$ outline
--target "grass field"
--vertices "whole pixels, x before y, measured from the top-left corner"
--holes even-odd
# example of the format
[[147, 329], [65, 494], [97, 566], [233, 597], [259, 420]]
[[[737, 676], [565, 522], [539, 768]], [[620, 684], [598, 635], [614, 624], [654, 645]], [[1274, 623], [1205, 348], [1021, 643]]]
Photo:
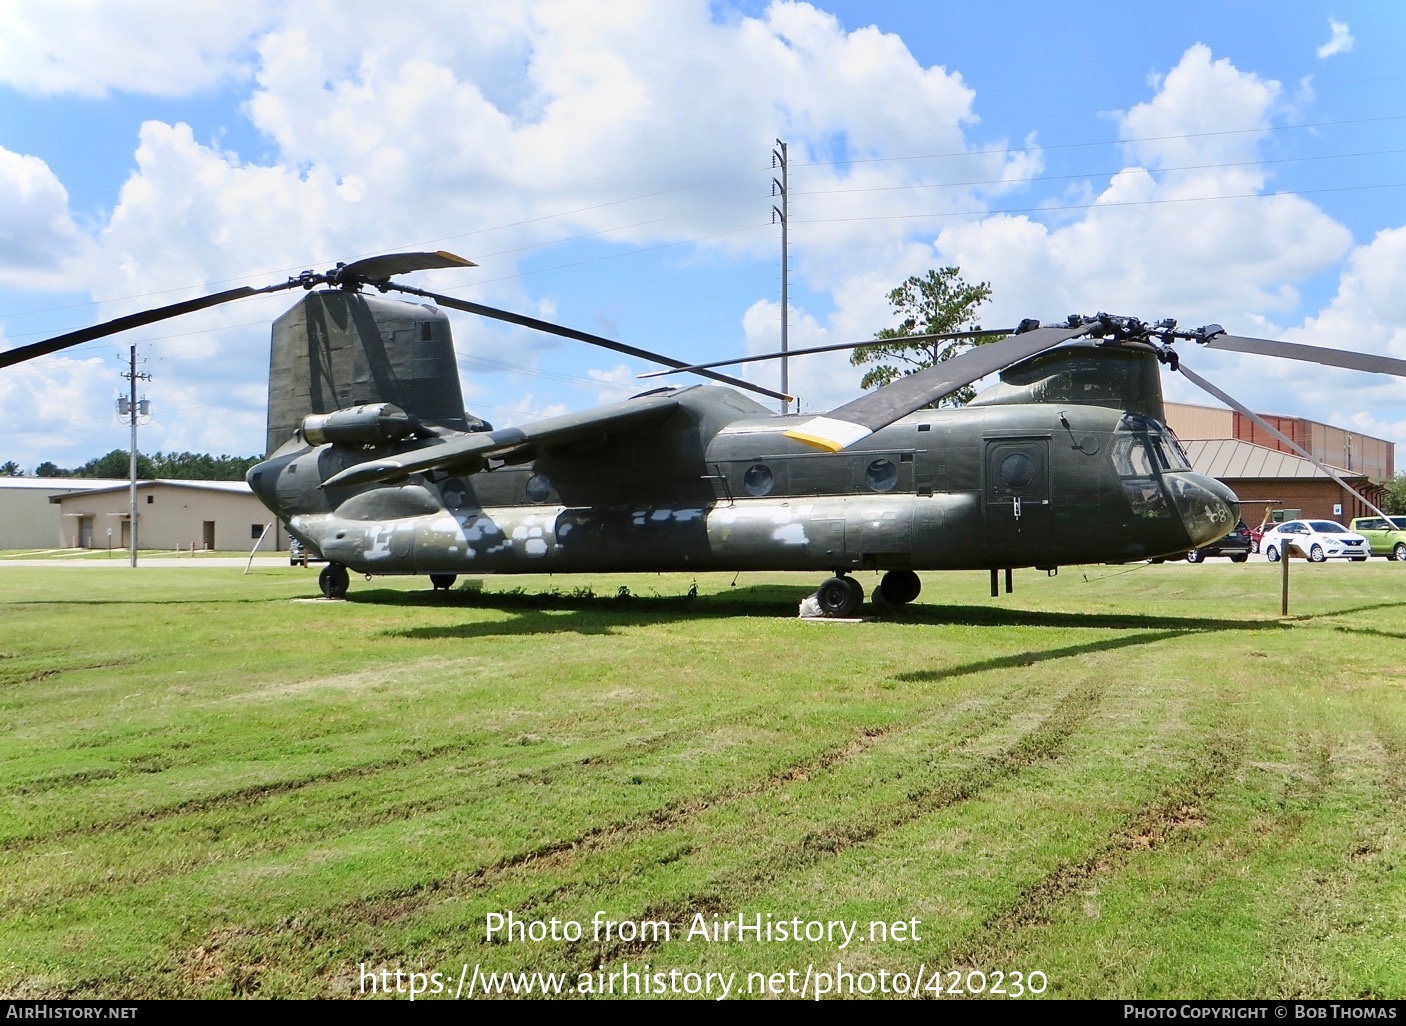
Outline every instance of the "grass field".
[[[0, 993], [14, 997], [357, 996], [368, 972], [439, 973], [449, 995], [466, 971], [568, 973], [568, 990], [625, 971], [735, 974], [732, 996], [763, 980], [814, 988], [822, 971], [921, 981], [1015, 991], [1014, 974], [1051, 997], [1406, 997], [1406, 599], [1406, 568], [1377, 559], [1365, 565], [1293, 565], [1293, 618], [1278, 619], [1278, 566], [1223, 563], [1016, 573], [1016, 594], [989, 599], [985, 574], [927, 574], [919, 603], [885, 620], [855, 624], [798, 622], [794, 610], [819, 575], [712, 577], [667, 576], [491, 579], [436, 597], [419, 581], [353, 581], [350, 602], [313, 602], [316, 570], [0, 568]], [[689, 927], [738, 921], [859, 923], [856, 939], [706, 941]], [[581, 940], [485, 937], [491, 914], [511, 913], [520, 921], [582, 925]], [[897, 936], [870, 937], [870, 923], [903, 921]], [[596, 940], [593, 919], [627, 924]]]

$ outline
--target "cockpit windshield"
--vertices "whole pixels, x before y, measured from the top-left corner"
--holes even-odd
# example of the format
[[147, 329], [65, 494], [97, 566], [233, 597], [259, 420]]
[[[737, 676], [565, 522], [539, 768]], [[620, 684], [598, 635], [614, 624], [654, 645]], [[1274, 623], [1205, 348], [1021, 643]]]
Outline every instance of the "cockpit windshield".
[[1163, 471], [1185, 471], [1191, 469], [1189, 461], [1173, 433], [1154, 419], [1129, 413], [1123, 417], [1113, 441], [1112, 456], [1115, 468], [1121, 477], [1148, 477], [1160, 475]]

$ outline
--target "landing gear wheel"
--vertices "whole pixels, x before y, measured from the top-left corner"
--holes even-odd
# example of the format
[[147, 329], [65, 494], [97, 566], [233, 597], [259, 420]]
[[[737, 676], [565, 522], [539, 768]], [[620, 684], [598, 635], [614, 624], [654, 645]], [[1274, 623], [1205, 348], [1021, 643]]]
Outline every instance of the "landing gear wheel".
[[319, 574], [319, 584], [325, 597], [329, 599], [345, 599], [349, 584], [349, 574], [345, 566], [330, 562]]
[[1398, 543], [1393, 549], [1390, 558], [1393, 560], [1406, 562], [1406, 543]]
[[1186, 553], [1185, 559], [1188, 563], [1197, 564], [1203, 562], [1206, 557], [1204, 553], [1198, 549], [1192, 549]]
[[1245, 563], [1248, 559], [1248, 552], [1243, 554], [1233, 555], [1230, 557], [1232, 562], [1237, 563]]
[[862, 590], [857, 583], [846, 577], [832, 577], [823, 582], [816, 593], [816, 600], [825, 616], [848, 617], [856, 611], [862, 601]]
[[921, 590], [921, 582], [917, 574], [910, 570], [894, 570], [885, 573], [875, 594], [875, 598], [887, 604], [898, 605], [906, 604], [916, 599]]
[[1318, 563], [1326, 561], [1326, 555], [1321, 545], [1315, 544], [1311, 547], [1308, 558], [1312, 562]]
[[453, 574], [430, 574], [429, 578], [433, 588], [436, 591], [447, 591], [452, 587], [458, 577]]
[[1355, 562], [1363, 562], [1367, 561], [1368, 556], [1353, 556], [1355, 557], [1350, 557], [1350, 561]]
[[1266, 559], [1271, 562], [1277, 562], [1281, 559], [1279, 550], [1272, 546], [1270, 546], [1265, 549]]

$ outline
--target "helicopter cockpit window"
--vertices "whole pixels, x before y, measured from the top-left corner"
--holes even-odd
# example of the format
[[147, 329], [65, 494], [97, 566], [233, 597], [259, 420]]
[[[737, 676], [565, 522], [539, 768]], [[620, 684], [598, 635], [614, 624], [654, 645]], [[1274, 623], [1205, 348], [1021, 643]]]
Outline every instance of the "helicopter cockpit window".
[[866, 470], [866, 481], [873, 490], [883, 492], [890, 491], [896, 486], [898, 479], [898, 468], [891, 460], [880, 458], [870, 463]]
[[545, 502], [549, 497], [553, 487], [549, 478], [541, 474], [533, 474], [526, 483], [526, 495], [529, 501], [536, 503]]
[[1154, 475], [1153, 461], [1144, 437], [1120, 434], [1115, 439], [1112, 451], [1112, 456], [1115, 468], [1119, 475], [1125, 477], [1146, 477]]
[[772, 491], [774, 484], [774, 475], [770, 468], [761, 464], [754, 464], [748, 468], [744, 475], [743, 483], [747, 493], [755, 497], [762, 497], [767, 495]]
[[1190, 464], [1174, 435], [1157, 422], [1145, 417], [1129, 414], [1123, 418], [1114, 439], [1112, 454], [1115, 468], [1121, 476], [1147, 476], [1159, 474], [1164, 471], [1182, 471], [1191, 469]]
[[1134, 515], [1141, 518], [1165, 518], [1172, 514], [1159, 476], [1165, 471], [1190, 469], [1176, 442], [1164, 438], [1162, 426], [1154, 420], [1133, 413], [1124, 416], [1114, 437], [1111, 454], [1116, 472], [1123, 478], [1123, 491]]

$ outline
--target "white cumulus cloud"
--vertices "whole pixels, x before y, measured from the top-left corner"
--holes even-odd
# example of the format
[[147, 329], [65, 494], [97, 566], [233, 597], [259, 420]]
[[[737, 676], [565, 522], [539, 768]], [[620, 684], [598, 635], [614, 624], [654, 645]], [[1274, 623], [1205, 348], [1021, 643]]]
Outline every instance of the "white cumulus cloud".
[[1330, 56], [1351, 51], [1354, 43], [1348, 24], [1330, 18], [1330, 25], [1331, 35], [1329, 40], [1317, 48], [1316, 54], [1319, 59], [1325, 59]]

